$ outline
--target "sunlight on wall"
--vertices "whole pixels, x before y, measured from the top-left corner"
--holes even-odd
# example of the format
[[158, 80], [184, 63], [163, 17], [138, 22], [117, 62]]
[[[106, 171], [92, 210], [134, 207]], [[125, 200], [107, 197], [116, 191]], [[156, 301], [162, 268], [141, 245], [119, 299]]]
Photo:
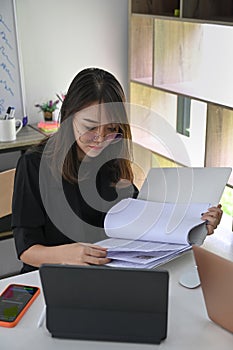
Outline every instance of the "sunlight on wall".
[[217, 97], [217, 100], [222, 100], [227, 105], [232, 106], [233, 77], [233, 70], [232, 66], [233, 58], [233, 47], [232, 43], [233, 33], [233, 26], [222, 26], [220, 25], [204, 24], [203, 36], [202, 55], [200, 71], [200, 78], [208, 92], [209, 95]]

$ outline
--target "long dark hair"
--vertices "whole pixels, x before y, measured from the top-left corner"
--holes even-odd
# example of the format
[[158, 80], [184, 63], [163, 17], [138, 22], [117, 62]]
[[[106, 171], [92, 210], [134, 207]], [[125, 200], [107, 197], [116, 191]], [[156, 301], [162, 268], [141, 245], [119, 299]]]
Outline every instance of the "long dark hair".
[[[110, 181], [114, 184], [121, 179], [126, 179], [133, 183], [133, 174], [131, 166], [131, 153], [132, 155], [131, 142], [132, 138], [125, 105], [125, 94], [118, 80], [110, 73], [104, 70], [97, 68], [87, 68], [77, 74], [71, 83], [60, 111], [60, 119], [61, 125], [65, 122], [71, 127], [67, 128], [60, 128], [53, 139], [53, 149], [52, 162], [54, 167], [62, 173], [63, 178], [72, 183], [78, 183], [78, 171], [80, 163], [80, 159], [78, 159], [77, 144], [75, 141], [68, 149], [66, 145], [69, 140], [74, 138], [72, 122], [74, 114], [89, 106], [94, 102], [100, 104], [105, 104], [109, 106], [114, 119], [118, 122], [120, 130], [123, 135], [123, 140], [116, 144], [107, 147], [109, 153], [111, 149], [114, 155], [111, 160], [106, 163], [110, 171], [111, 177]], [[65, 152], [64, 162], [60, 164], [55, 161]]]

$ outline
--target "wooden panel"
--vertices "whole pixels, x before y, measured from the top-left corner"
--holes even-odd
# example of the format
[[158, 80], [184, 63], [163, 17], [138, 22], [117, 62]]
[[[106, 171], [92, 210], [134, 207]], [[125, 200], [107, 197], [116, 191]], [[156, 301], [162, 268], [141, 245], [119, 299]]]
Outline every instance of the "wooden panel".
[[153, 62], [152, 56], [153, 52], [152, 48], [153, 42], [153, 22], [152, 18], [145, 17], [139, 16], [132, 16], [131, 21], [131, 56], [130, 54], [131, 60], [131, 79], [136, 79], [136, 80], [140, 79], [146, 83], [152, 84], [152, 77], [153, 73], [152, 60]]
[[[233, 110], [227, 109], [213, 104], [209, 104], [207, 114], [207, 126], [206, 149], [206, 158], [205, 162], [207, 167], [222, 166], [229, 166], [233, 168]], [[233, 175], [232, 173], [228, 184], [233, 185]]]
[[201, 53], [203, 38], [203, 29], [200, 24], [175, 21], [155, 19], [154, 28], [154, 60], [155, 64], [154, 69], [154, 85], [159, 84], [179, 83], [193, 80], [197, 78], [201, 62]]
[[155, 153], [153, 153], [152, 156], [152, 167], [159, 167], [163, 168], [172, 167], [180, 167], [180, 165], [178, 163], [174, 162], [173, 161], [166, 158]]
[[141, 187], [146, 177], [148, 172], [151, 167], [151, 151], [135, 143], [133, 145], [134, 160], [133, 167], [134, 178], [134, 182], [138, 189], [140, 190]]
[[0, 195], [1, 193], [0, 200], [0, 217], [2, 217], [11, 214], [11, 206], [13, 191], [14, 178], [15, 174], [15, 169], [10, 169], [12, 170], [5, 171], [0, 173]]
[[177, 96], [169, 93], [136, 83], [130, 83], [131, 90], [130, 88], [131, 93], [130, 98], [131, 103], [140, 105], [148, 108], [154, 111], [164, 118], [174, 127], [176, 126], [176, 118], [177, 100]]

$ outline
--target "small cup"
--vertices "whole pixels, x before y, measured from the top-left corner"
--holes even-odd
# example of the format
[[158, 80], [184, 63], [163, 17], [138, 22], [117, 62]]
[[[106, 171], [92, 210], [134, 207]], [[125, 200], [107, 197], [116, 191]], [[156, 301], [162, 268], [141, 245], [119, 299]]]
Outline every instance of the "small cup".
[[7, 142], [16, 140], [16, 136], [17, 134], [21, 129], [23, 125], [22, 121], [19, 119], [11, 118], [13, 119], [0, 120], [0, 142]]
[[176, 17], [180, 17], [180, 9], [174, 9], [174, 16]]

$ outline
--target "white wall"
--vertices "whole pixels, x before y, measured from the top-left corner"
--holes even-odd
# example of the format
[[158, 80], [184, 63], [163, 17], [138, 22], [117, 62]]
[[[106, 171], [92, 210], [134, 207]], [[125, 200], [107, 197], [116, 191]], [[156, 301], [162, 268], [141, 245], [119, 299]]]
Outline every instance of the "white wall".
[[41, 103], [56, 98], [56, 93], [65, 92], [76, 73], [85, 67], [94, 66], [103, 68], [112, 72], [120, 80], [127, 94], [128, 88], [128, 0], [21, 0], [16, 0], [16, 13], [18, 25], [19, 42], [21, 51], [25, 91], [26, 113], [28, 114], [30, 123], [39, 121], [42, 116], [34, 106], [37, 103]]
[[233, 85], [233, 71], [232, 67], [233, 57], [233, 48], [232, 44], [233, 38], [233, 26], [223, 26], [219, 25], [205, 24], [203, 34], [203, 40], [201, 64], [200, 70], [199, 85], [203, 91], [205, 96], [212, 98], [212, 100], [219, 103], [233, 108], [233, 101], [232, 97]]

